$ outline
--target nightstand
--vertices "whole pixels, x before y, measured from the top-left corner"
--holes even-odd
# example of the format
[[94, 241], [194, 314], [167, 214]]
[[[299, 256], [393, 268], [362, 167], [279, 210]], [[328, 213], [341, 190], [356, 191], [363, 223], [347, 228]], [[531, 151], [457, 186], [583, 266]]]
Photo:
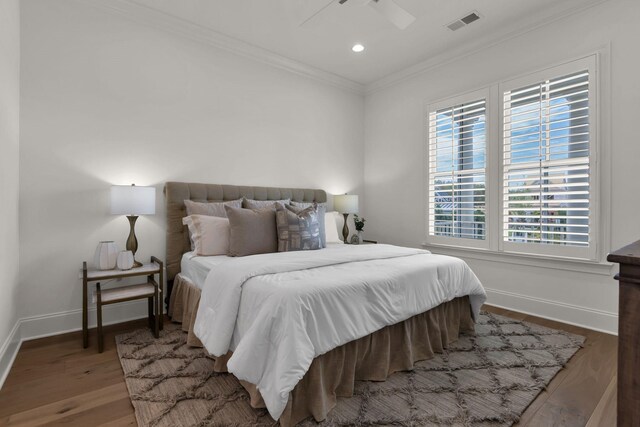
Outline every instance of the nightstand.
[[[145, 298], [148, 300], [148, 309], [149, 325], [157, 339], [162, 328], [162, 294], [163, 272], [163, 262], [152, 255], [151, 262], [129, 270], [105, 270], [89, 269], [85, 260], [83, 264], [82, 272], [83, 288], [83, 316], [82, 320], [83, 336], [83, 347], [87, 348], [89, 343], [88, 322], [88, 286], [90, 282], [96, 282], [97, 325], [99, 353], [103, 351], [102, 317], [102, 307], [105, 305]], [[106, 289], [101, 289], [100, 283], [107, 280], [146, 276], [147, 280], [137, 284]], [[154, 280], [157, 274], [158, 281]]]

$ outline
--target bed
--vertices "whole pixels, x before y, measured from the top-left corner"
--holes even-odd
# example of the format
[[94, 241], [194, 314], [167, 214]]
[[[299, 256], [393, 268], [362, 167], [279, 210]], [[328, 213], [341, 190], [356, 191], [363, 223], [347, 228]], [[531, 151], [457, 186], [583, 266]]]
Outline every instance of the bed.
[[167, 210], [167, 269], [170, 317], [181, 324], [190, 345], [205, 347], [215, 360], [215, 371], [234, 373], [250, 394], [252, 407], [265, 409], [285, 427], [311, 416], [320, 422], [335, 405], [337, 396], [352, 396], [355, 380], [384, 380], [395, 371], [412, 369], [414, 362], [432, 357], [458, 338], [460, 332], [473, 329], [473, 318], [486, 298], [482, 285], [464, 262], [455, 258], [436, 255], [421, 250], [384, 245], [355, 246], [335, 244], [321, 250], [268, 254], [237, 258], [223, 256], [197, 257], [190, 252], [190, 241], [181, 219], [186, 215], [184, 200], [203, 201], [228, 201], [244, 197], [260, 200], [290, 199], [299, 202], [326, 202], [326, 193], [320, 190], [229, 186], [168, 182], [165, 187]]

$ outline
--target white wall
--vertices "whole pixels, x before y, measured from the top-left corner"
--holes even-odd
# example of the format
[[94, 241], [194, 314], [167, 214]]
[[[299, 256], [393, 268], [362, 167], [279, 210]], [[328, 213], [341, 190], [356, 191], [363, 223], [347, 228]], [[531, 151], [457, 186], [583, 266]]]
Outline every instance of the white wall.
[[[16, 306], [18, 282], [19, 245], [18, 226], [19, 155], [20, 59], [19, 0], [0, 0], [0, 201], [0, 261], [0, 272], [2, 276], [0, 283], [0, 291], [2, 295], [0, 299], [0, 359], [4, 350], [3, 345], [8, 337], [16, 321]], [[0, 360], [0, 369], [3, 361]]]
[[[601, 143], [611, 152], [613, 169], [611, 182], [603, 182], [603, 190], [611, 194], [611, 245], [613, 249], [640, 238], [640, 198], [640, 179], [637, 160], [640, 156], [637, 127], [637, 119], [640, 94], [638, 43], [640, 39], [640, 3], [636, 0], [610, 0], [587, 10], [541, 27], [427, 71], [382, 90], [369, 94], [365, 101], [365, 186], [368, 235], [386, 242], [418, 247], [425, 241], [423, 161], [425, 131], [423, 117], [423, 106], [432, 101], [482, 88], [501, 80], [566, 61], [584, 54], [592, 53], [610, 44], [611, 88], [602, 104], [610, 107], [611, 123], [604, 117], [600, 128], [605, 131]], [[597, 274], [501, 263], [465, 257], [489, 291], [489, 302], [610, 331], [617, 330], [617, 284], [606, 270]]]
[[25, 304], [24, 317], [74, 310], [74, 320], [81, 305], [81, 289], [77, 275], [82, 261], [91, 259], [98, 240], [114, 239], [123, 249], [129, 226], [125, 218], [108, 215], [109, 185], [116, 184], [156, 185], [158, 191], [156, 216], [140, 217], [136, 230], [140, 245], [138, 258], [146, 260], [152, 254], [165, 258], [165, 229], [163, 183], [168, 180], [251, 185], [322, 188], [331, 193], [360, 192], [363, 187], [364, 104], [362, 96], [220, 50], [73, 0], [26, 0], [22, 8], [22, 127], [20, 165], [21, 254], [20, 297]]

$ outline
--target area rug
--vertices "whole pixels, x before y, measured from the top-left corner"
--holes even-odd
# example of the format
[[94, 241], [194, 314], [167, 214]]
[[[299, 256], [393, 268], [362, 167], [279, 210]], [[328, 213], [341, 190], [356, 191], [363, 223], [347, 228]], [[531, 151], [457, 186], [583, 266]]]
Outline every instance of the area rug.
[[[323, 422], [317, 423], [312, 419], [302, 421], [301, 426], [424, 426], [428, 425], [493, 426], [509, 426], [515, 423], [527, 407], [584, 343], [583, 337], [488, 313], [482, 313], [477, 322], [475, 334], [464, 334], [442, 354], [416, 364], [412, 371], [396, 373], [383, 382], [357, 381], [353, 398], [339, 398], [337, 405]], [[167, 325], [157, 341], [147, 328], [116, 336], [117, 347], [138, 426], [270, 426], [277, 425], [265, 410], [254, 409], [249, 404], [249, 396], [232, 374], [212, 372], [213, 362], [202, 349], [187, 346], [185, 334], [178, 325]]]

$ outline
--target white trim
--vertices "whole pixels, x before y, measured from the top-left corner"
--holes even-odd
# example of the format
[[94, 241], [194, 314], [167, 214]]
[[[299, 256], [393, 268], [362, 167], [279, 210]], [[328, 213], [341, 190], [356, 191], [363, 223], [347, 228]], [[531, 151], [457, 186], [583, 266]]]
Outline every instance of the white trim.
[[[601, 259], [598, 250], [600, 239], [599, 229], [601, 221], [600, 216], [601, 210], [599, 202], [600, 175], [599, 170], [598, 148], [600, 144], [599, 133], [599, 109], [600, 102], [598, 94], [599, 86], [599, 53], [592, 54], [541, 69], [535, 70], [499, 83], [500, 104], [498, 110], [498, 119], [500, 124], [499, 137], [499, 156], [501, 160], [499, 166], [499, 191], [501, 196], [499, 200], [499, 230], [500, 236], [498, 249], [502, 252], [508, 252], [579, 258], [594, 261]], [[585, 247], [578, 247], [566, 245], [541, 244], [505, 241], [503, 233], [504, 228], [504, 178], [505, 157], [504, 152], [504, 98], [506, 92], [578, 72], [585, 70], [588, 72], [589, 138], [589, 219], [589, 245]]]
[[[487, 249], [490, 247], [490, 238], [494, 234], [489, 221], [489, 213], [486, 208], [493, 203], [493, 191], [489, 187], [487, 176], [488, 169], [491, 165], [489, 163], [488, 148], [495, 135], [490, 132], [494, 129], [489, 125], [493, 114], [492, 107], [491, 87], [485, 87], [480, 89], [467, 92], [431, 102], [423, 101], [423, 115], [424, 127], [426, 134], [424, 138], [424, 172], [426, 187], [424, 208], [425, 216], [426, 241], [431, 244], [445, 244], [465, 246]], [[430, 188], [431, 184], [430, 161], [431, 128], [430, 119], [431, 114], [439, 110], [462, 104], [479, 101], [484, 99], [485, 105], [485, 165], [484, 170], [485, 180], [485, 239], [477, 239], [430, 235]]]
[[492, 306], [515, 311], [522, 313], [581, 327], [613, 335], [617, 335], [618, 314], [601, 310], [534, 297], [524, 295], [490, 288], [485, 288], [488, 298], [486, 304]]
[[[568, 59], [517, 75], [509, 79], [492, 82], [475, 91], [469, 91], [453, 96], [458, 97], [482, 90], [488, 90], [490, 103], [498, 105], [501, 99], [500, 87], [504, 82], [527, 77], [534, 73], [544, 72], [559, 67], [564, 67], [578, 61], [595, 60], [594, 80], [598, 104], [595, 108], [597, 125], [593, 131], [596, 142], [595, 164], [597, 179], [595, 184], [598, 200], [596, 200], [597, 212], [595, 216], [597, 238], [594, 259], [579, 258], [569, 255], [545, 253], [536, 254], [507, 250], [503, 247], [501, 233], [488, 233], [489, 249], [465, 247], [464, 243], [427, 240], [421, 244], [426, 248], [441, 248], [455, 256], [466, 253], [483, 254], [473, 258], [495, 261], [521, 260], [511, 263], [544, 267], [540, 261], [549, 260], [559, 269], [574, 271], [583, 271], [579, 265], [593, 266], [587, 271], [599, 274], [609, 274], [611, 264], [604, 261], [611, 248], [611, 191], [602, 191], [611, 188], [611, 155], [609, 142], [611, 138], [611, 90], [610, 55], [611, 47], [609, 43]], [[502, 219], [502, 205], [498, 208], [496, 203], [492, 202], [494, 195], [490, 187], [494, 186], [499, 194], [498, 201], [501, 205], [502, 195], [501, 179], [502, 173], [502, 139], [499, 144], [490, 144], [489, 137], [501, 135], [502, 110], [498, 108], [499, 119], [489, 117], [494, 107], [487, 102], [487, 130], [488, 134], [487, 155], [486, 196], [487, 228], [491, 225], [492, 229], [499, 230]], [[429, 105], [444, 102], [447, 98], [441, 98], [435, 101], [423, 100], [423, 158], [426, 159], [428, 150], [428, 122], [426, 118]], [[427, 196], [423, 204], [423, 212], [427, 218], [428, 200], [428, 164], [425, 159], [423, 174], [423, 185], [427, 186], [423, 194]], [[425, 219], [424, 224], [424, 236], [428, 236], [428, 224]]]
[[0, 390], [4, 383], [14, 362], [21, 345], [22, 341], [19, 337], [19, 329], [20, 321], [17, 321], [0, 349]]
[[[7, 338], [0, 349], [0, 389], [6, 379], [15, 360], [17, 354], [23, 342], [35, 339], [78, 331], [82, 329], [82, 309], [76, 309], [67, 311], [18, 319]], [[103, 307], [104, 325], [116, 324], [147, 317], [147, 301], [135, 300]], [[92, 306], [89, 310], [89, 327], [93, 329], [96, 325], [96, 308]], [[85, 351], [97, 351], [95, 332], [90, 337], [90, 345]], [[82, 345], [80, 336], [77, 345]]]
[[603, 3], [610, 0], [592, 0], [582, 2], [574, 7], [558, 13], [554, 9], [562, 7], [561, 3], [557, 3], [556, 7], [552, 6], [545, 8], [546, 18], [542, 19], [538, 16], [533, 18], [533, 22], [526, 24], [519, 23], [515, 30], [506, 26], [502, 31], [503, 35], [479, 37], [470, 43], [464, 44], [459, 47], [429, 57], [429, 59], [381, 78], [364, 86], [366, 96], [411, 79], [432, 70], [467, 57], [492, 47], [534, 31]]
[[503, 252], [456, 246], [429, 244], [425, 242], [421, 246], [426, 249], [431, 250], [433, 253], [465, 258], [494, 262], [510, 264], [523, 265], [548, 269], [554, 269], [610, 276], [615, 265], [607, 262], [601, 262], [576, 259], [519, 253]]
[[313, 79], [363, 96], [366, 89], [364, 85], [340, 76], [300, 62], [226, 35], [150, 7], [138, 4], [130, 0], [76, 0], [83, 3], [97, 7], [110, 12], [118, 14], [126, 18], [163, 30], [218, 48], [261, 62], [286, 71]]

